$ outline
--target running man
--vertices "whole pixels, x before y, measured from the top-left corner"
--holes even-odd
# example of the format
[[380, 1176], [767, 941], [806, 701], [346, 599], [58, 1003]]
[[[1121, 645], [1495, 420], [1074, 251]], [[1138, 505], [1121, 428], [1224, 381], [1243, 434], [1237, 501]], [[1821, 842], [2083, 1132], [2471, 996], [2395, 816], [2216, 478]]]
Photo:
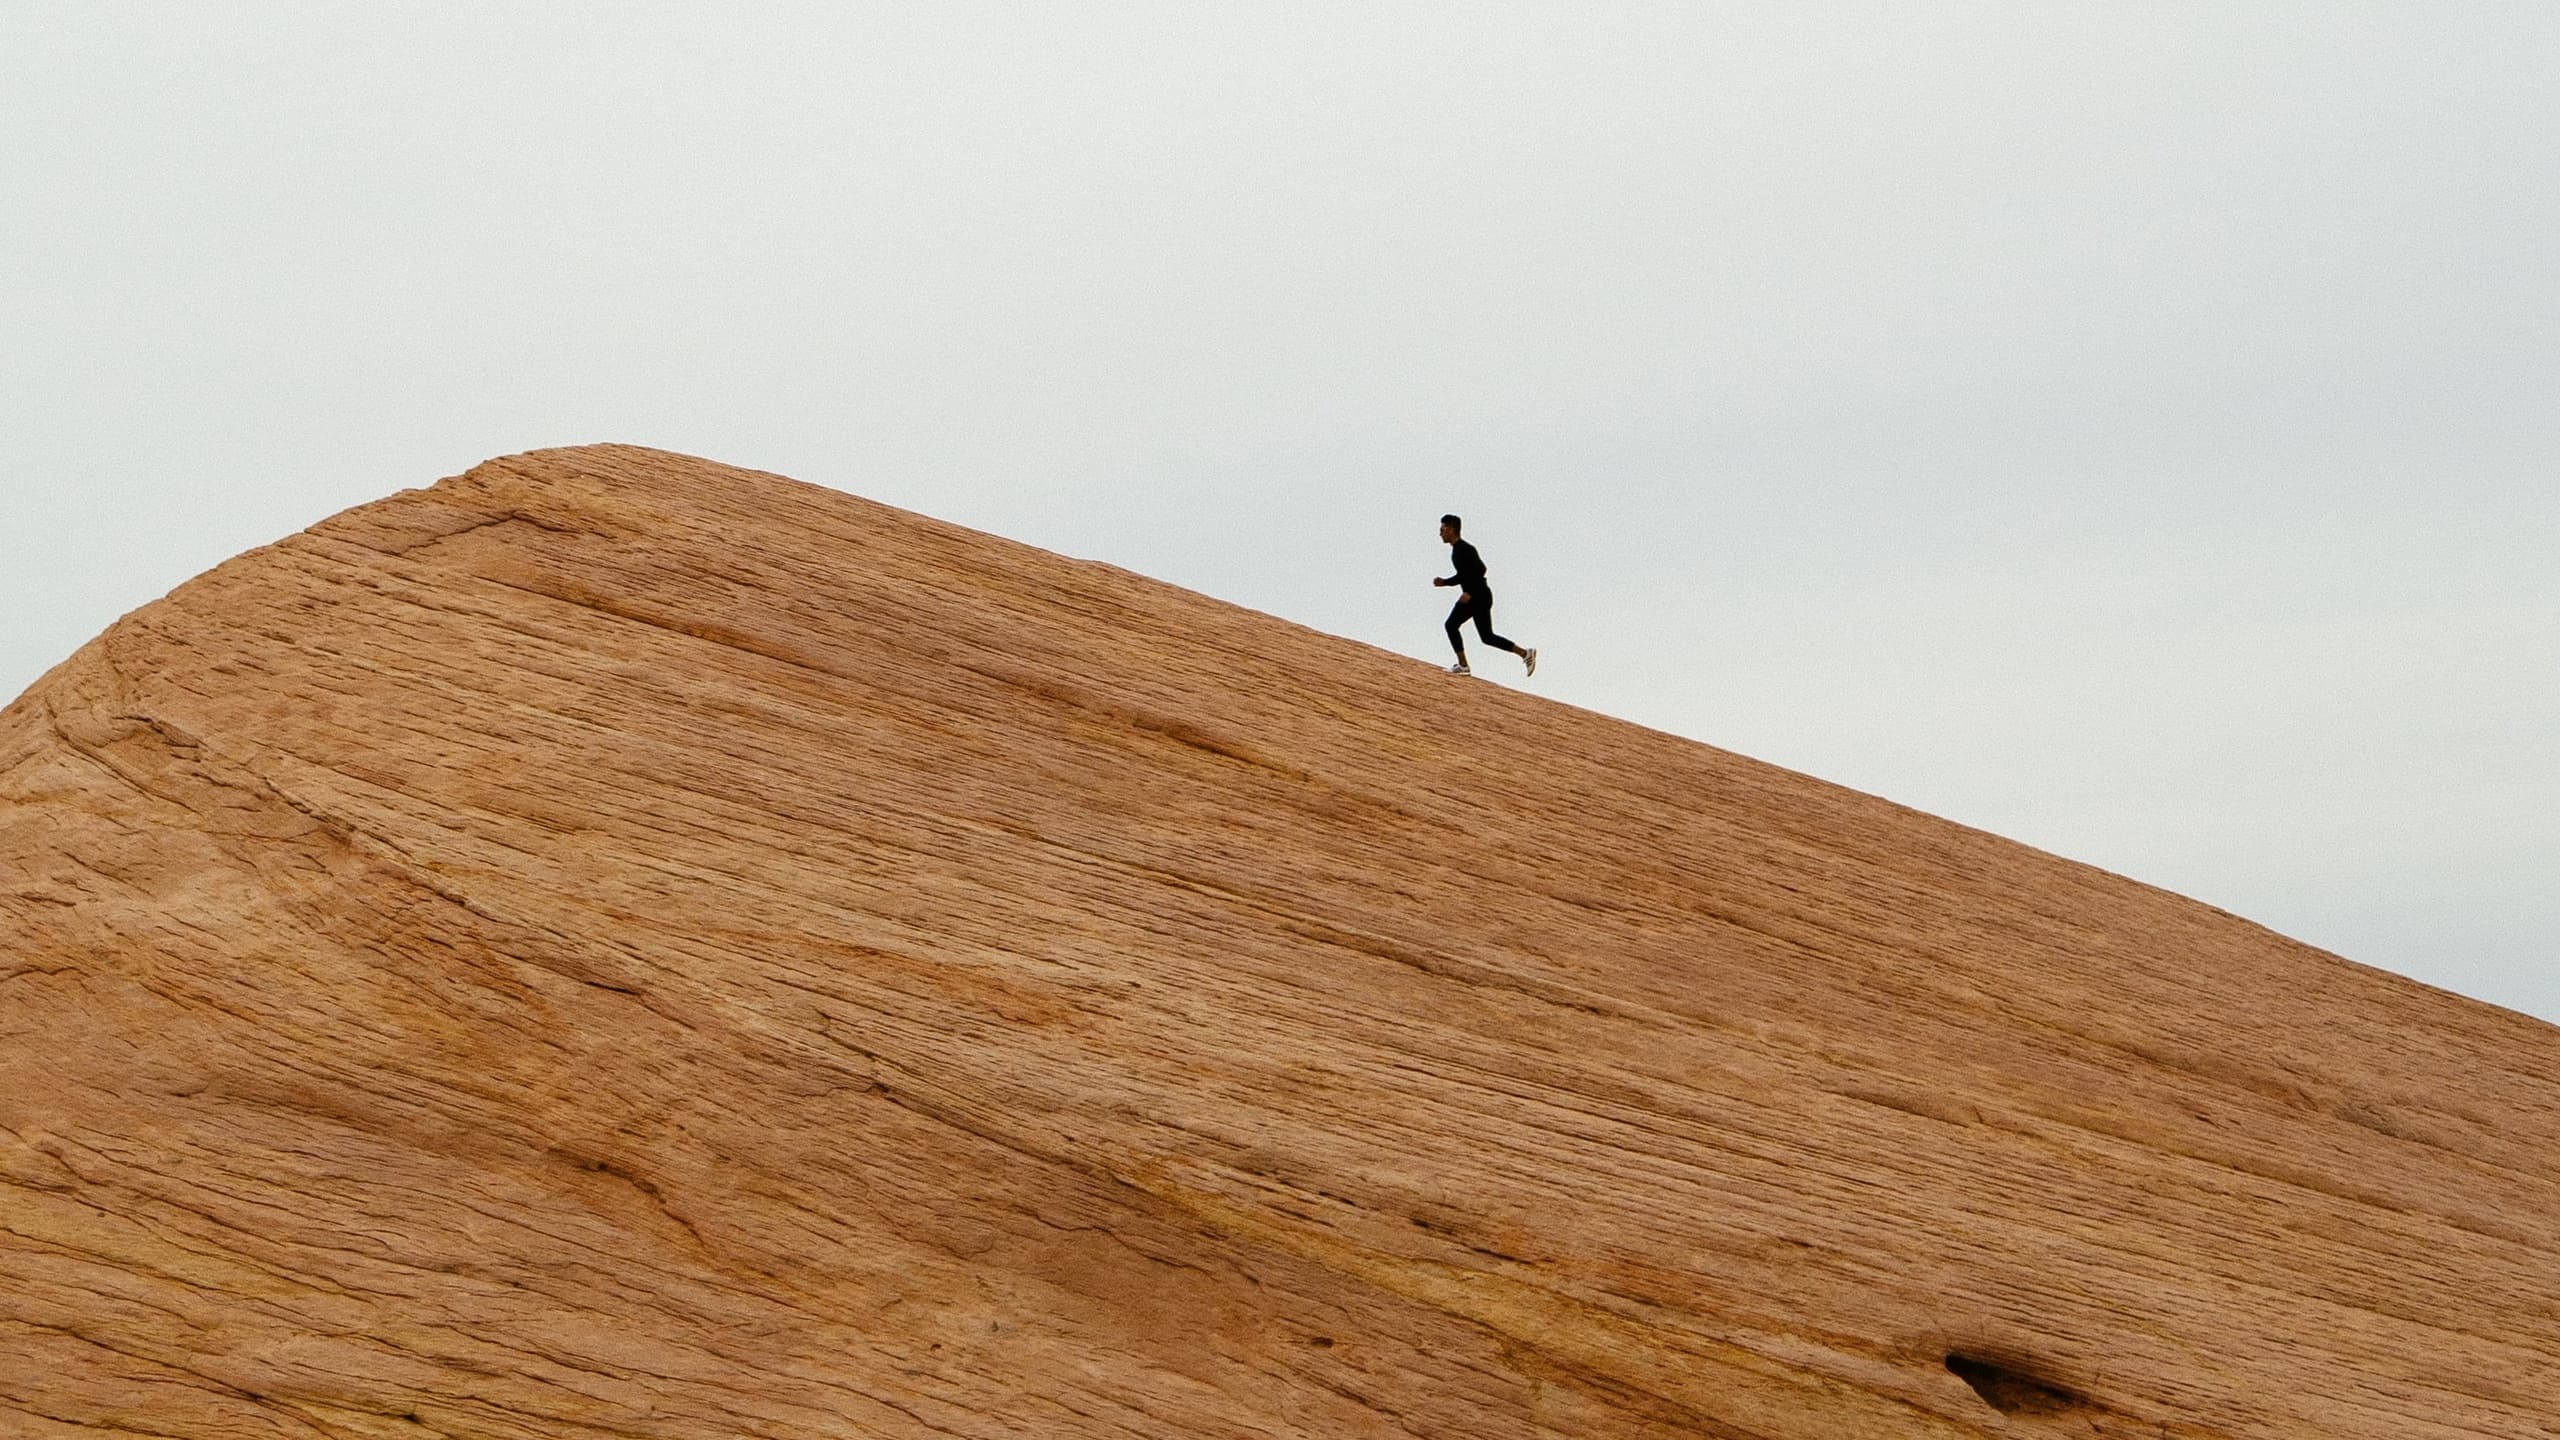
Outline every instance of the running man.
[[1454, 576], [1434, 579], [1434, 587], [1459, 586], [1461, 597], [1447, 618], [1445, 629], [1457, 658], [1448, 673], [1463, 676], [1471, 673], [1461, 632], [1462, 626], [1471, 618], [1485, 644], [1521, 656], [1529, 674], [1534, 675], [1538, 652], [1533, 648], [1524, 648], [1495, 633], [1490, 625], [1493, 600], [1483, 561], [1474, 546], [1460, 537], [1461, 519], [1453, 514], [1440, 517], [1439, 538], [1451, 546]]

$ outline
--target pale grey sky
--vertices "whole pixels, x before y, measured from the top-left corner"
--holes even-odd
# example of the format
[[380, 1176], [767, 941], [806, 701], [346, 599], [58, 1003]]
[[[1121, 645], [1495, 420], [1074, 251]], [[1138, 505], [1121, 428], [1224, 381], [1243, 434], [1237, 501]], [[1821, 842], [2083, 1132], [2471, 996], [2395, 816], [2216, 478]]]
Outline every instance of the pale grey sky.
[[1143, 573], [1439, 662], [1436, 515], [1458, 509], [1495, 570], [1502, 628], [1545, 651], [1536, 691], [1801, 769], [2195, 896], [2362, 961], [2560, 1021], [2560, 5], [2526, 3], [1394, 4], [52, 4], [17, 0], [0, 29], [0, 695], [193, 573], [350, 505], [531, 446], [619, 439], [771, 469]]

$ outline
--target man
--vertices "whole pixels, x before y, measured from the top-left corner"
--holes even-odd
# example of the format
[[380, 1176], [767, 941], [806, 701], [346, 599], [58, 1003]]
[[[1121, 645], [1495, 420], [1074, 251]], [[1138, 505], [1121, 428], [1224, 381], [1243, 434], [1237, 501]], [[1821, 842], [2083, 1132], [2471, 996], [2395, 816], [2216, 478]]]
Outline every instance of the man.
[[1495, 633], [1491, 627], [1492, 597], [1483, 561], [1473, 545], [1461, 538], [1461, 518], [1453, 514], [1440, 517], [1439, 538], [1451, 546], [1454, 576], [1434, 579], [1434, 587], [1457, 586], [1462, 592], [1444, 627], [1457, 658], [1448, 673], [1462, 676], [1471, 674], [1461, 632], [1463, 624], [1472, 618], [1483, 641], [1493, 647], [1520, 655], [1530, 675], [1534, 675], [1538, 652], [1533, 648], [1523, 648]]

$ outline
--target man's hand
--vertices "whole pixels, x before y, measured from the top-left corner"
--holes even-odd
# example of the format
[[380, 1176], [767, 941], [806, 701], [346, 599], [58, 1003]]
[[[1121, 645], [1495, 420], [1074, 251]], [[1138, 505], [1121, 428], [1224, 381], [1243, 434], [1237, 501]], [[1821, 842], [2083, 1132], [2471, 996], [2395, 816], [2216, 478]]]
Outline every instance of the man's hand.
[[1432, 583], [1434, 587], [1444, 587], [1454, 583], [1450, 579], [1443, 577], [1433, 579]]

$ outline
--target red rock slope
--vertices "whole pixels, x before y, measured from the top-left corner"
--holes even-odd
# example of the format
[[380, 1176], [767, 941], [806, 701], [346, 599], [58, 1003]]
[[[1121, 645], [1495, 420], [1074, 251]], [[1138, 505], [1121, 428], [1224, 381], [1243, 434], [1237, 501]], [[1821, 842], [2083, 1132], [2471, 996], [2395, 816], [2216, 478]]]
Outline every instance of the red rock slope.
[[514, 457], [356, 511], [228, 564], [125, 620], [0, 716], [0, 1431], [10, 1436], [1099, 1437], [2420, 1437], [2560, 1436], [2560, 1031], [2325, 956], [2203, 906], [1801, 776], [1357, 646], [1164, 586], [766, 475], [610, 446]]

